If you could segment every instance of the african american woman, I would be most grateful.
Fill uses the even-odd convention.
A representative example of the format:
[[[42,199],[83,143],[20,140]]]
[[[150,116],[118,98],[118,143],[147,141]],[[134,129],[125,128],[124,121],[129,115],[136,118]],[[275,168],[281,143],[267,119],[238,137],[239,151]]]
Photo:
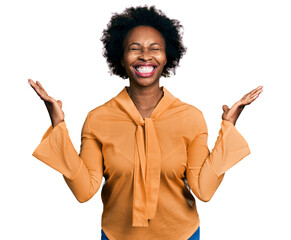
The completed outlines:
[[[193,194],[202,201],[209,201],[222,181],[226,171],[250,153],[247,142],[234,126],[245,106],[253,102],[262,91],[262,85],[246,94],[229,109],[227,105],[223,105],[221,128],[214,147],[210,153],[207,144],[208,133],[206,123],[202,112],[194,106],[183,102],[172,94],[163,86],[159,86],[160,76],[169,77],[172,71],[175,75],[175,70],[186,50],[182,42],[181,24],[178,20],[170,19],[162,12],[154,7],[143,7],[130,7],[120,14],[114,13],[100,40],[104,43],[104,56],[112,73],[124,79],[129,79],[129,86],[125,86],[118,94],[102,105],[91,110],[87,115],[82,129],[80,154],[75,150],[68,133],[62,109],[62,102],[49,96],[40,83],[29,79],[29,83],[46,105],[52,123],[43,136],[41,141],[32,155],[62,174],[64,179],[78,201],[83,203],[91,199],[101,186],[103,176],[105,180],[101,194],[103,205],[101,228],[102,239],[118,240],[125,239],[146,240],[144,239],[191,240],[200,238],[200,222]]]

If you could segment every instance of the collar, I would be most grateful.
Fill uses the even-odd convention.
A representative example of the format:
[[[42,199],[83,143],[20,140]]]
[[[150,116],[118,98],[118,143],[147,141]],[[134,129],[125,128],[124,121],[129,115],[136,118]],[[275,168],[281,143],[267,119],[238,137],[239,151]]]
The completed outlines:
[[[164,114],[178,98],[174,97],[163,85],[159,88],[164,92],[163,96],[155,107],[149,118],[143,118],[137,109],[134,103],[127,92],[126,87],[114,98],[117,103],[128,115],[132,119],[136,126],[135,139],[134,172],[133,195],[132,218],[132,227],[148,227],[148,220],[154,218],[158,202],[160,183],[161,161],[161,152],[158,139],[156,133],[154,122]],[[143,130],[143,125],[145,128],[145,134]]]

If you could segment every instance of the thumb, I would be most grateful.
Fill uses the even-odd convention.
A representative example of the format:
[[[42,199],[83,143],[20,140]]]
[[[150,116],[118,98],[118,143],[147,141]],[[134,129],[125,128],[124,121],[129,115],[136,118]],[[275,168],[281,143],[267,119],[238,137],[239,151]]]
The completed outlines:
[[[57,101],[59,105],[61,109],[62,107],[62,101],[61,100],[57,100]]]
[[[228,111],[229,109],[227,105],[223,105],[222,108],[224,112]]]

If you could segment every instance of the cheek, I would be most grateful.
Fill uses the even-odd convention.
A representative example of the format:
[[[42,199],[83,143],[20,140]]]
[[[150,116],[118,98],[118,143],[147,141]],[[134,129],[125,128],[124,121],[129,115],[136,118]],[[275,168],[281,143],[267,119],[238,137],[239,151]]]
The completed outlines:
[[[160,62],[164,64],[162,65],[166,65],[167,61],[166,54],[164,53],[162,54],[161,54],[160,58]]]
[[[131,55],[125,55],[123,58],[124,64],[123,62],[124,67],[129,67],[135,59],[135,57]]]
[[[167,58],[165,58],[165,61],[164,66],[165,66],[167,62]]]

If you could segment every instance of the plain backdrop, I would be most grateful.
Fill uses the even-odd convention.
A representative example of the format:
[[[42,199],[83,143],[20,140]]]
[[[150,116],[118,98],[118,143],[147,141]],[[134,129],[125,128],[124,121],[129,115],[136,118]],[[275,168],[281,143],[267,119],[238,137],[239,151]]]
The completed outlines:
[[[94,197],[85,203],[79,203],[66,184],[61,174],[32,156],[43,135],[51,123],[48,113],[43,102],[29,85],[27,79],[39,80],[51,97],[62,100],[65,119],[74,148],[79,152],[81,139],[81,129],[88,112],[117,95],[129,82],[116,76],[111,76],[102,52],[101,34],[114,12],[122,12],[126,7],[135,6],[154,5],[169,17],[179,20],[184,27],[183,39],[187,52],[174,76],[160,79],[160,86],[164,86],[175,96],[201,110],[205,117],[209,130],[208,146],[212,150],[220,129],[222,105],[226,104],[230,107],[245,94],[260,85],[264,86],[264,91],[253,103],[245,107],[235,126],[249,144],[251,153],[227,172],[223,181],[211,200],[205,203],[197,199],[198,212],[201,218],[201,240],[241,240],[274,239],[291,240],[290,225],[291,203],[290,145],[291,127],[289,85],[291,78],[291,6],[290,1],[277,0],[211,1],[141,1],[137,0],[117,1],[110,0],[102,1],[93,0],[71,1],[54,0],[46,1],[17,1],[9,0],[0,2],[0,77],[1,117],[0,218],[1,222],[0,239],[28,239],[32,240],[65,239],[75,240],[79,239],[94,240],[101,238],[101,218],[103,207],[100,188]]]

